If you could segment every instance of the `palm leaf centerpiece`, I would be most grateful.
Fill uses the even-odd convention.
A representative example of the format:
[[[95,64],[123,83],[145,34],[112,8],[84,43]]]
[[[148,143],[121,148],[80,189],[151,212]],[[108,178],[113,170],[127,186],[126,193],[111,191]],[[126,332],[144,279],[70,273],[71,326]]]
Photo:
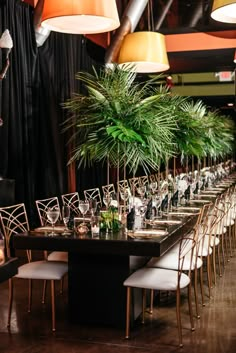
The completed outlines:
[[[94,162],[106,162],[108,157],[110,165],[117,167],[128,167],[130,172],[135,173],[140,165],[147,173],[152,169],[157,170],[161,159],[165,159],[166,154],[173,155],[173,140],[176,123],[172,117],[170,107],[164,112],[160,107],[159,98],[160,96],[158,78],[148,80],[143,83],[137,82],[135,73],[128,69],[124,71],[116,66],[112,69],[102,68],[99,73],[95,69],[93,74],[83,72],[77,73],[76,78],[82,82],[86,89],[86,95],[76,93],[62,105],[68,110],[69,116],[64,124],[64,131],[73,131],[69,140],[73,142],[75,147],[70,162],[79,161],[79,165],[90,165]]]

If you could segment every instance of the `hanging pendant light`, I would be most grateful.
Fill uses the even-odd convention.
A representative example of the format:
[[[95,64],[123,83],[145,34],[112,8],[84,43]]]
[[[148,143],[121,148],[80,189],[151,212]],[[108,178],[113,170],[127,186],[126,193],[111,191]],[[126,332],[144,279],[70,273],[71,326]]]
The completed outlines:
[[[124,67],[134,67],[134,70],[139,73],[145,73],[160,72],[168,70],[170,68],[167,55],[164,35],[156,32],[142,31],[144,32],[136,32],[126,35],[122,43],[118,59],[119,66]]]
[[[212,18],[217,21],[227,23],[236,23],[236,1],[234,0],[214,0],[213,3],[211,15]]]
[[[111,31],[119,27],[120,23],[116,4],[116,0],[86,0],[82,1],[76,0],[61,0],[57,1],[53,0],[44,0],[44,3],[41,20],[41,26],[49,30],[58,32],[76,34],[84,34],[101,33]]]

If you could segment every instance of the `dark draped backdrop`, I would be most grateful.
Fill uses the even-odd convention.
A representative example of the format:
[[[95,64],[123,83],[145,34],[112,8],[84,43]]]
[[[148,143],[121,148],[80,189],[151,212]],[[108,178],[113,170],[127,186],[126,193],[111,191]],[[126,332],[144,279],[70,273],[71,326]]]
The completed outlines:
[[[103,54],[99,59],[93,55],[97,50],[91,42],[83,36],[77,35],[71,35],[51,32],[48,38],[42,46],[37,48],[33,23],[33,8],[19,0],[0,0],[0,35],[8,28],[13,41],[13,47],[10,54],[10,65],[5,78],[0,81],[0,114],[3,124],[0,128],[0,177],[15,180],[15,203],[25,202],[32,226],[38,223],[35,211],[35,200],[60,195],[74,190],[70,190],[68,179],[68,136],[62,133],[62,124],[65,118],[65,113],[61,105],[72,93],[81,90],[80,83],[74,78],[77,71],[92,71],[93,66],[97,68],[103,64]],[[75,168],[76,189],[82,197],[83,189],[100,186],[106,183],[106,167],[96,166],[89,169]],[[6,50],[0,48],[0,71],[4,66]]]

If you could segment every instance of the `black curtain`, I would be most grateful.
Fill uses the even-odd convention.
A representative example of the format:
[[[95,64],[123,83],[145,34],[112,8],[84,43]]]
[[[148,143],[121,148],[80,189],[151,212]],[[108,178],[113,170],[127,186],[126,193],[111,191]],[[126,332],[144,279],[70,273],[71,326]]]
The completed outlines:
[[[63,34],[51,32],[48,38],[42,46],[37,48],[33,23],[33,9],[22,1],[8,0],[0,0],[0,36],[5,29],[9,29],[13,42],[13,46],[10,56],[10,65],[6,77],[0,81],[0,111],[3,123],[0,129],[0,177],[15,179],[15,188],[16,192],[15,203],[25,202],[30,215],[31,223],[37,223],[34,200],[54,196],[59,196],[63,193],[68,192],[67,169],[67,144],[68,136],[62,133],[62,124],[65,118],[65,113],[61,105],[73,92],[77,92],[81,89],[80,84],[75,78],[76,71],[92,71],[93,66],[98,69],[103,63],[103,51],[87,40],[84,36]],[[76,170],[77,189],[82,196],[83,189],[100,186],[106,183],[106,167],[98,165],[87,169],[81,168]],[[4,63],[4,49],[0,49],[0,70]],[[98,56],[93,56],[96,51]]]

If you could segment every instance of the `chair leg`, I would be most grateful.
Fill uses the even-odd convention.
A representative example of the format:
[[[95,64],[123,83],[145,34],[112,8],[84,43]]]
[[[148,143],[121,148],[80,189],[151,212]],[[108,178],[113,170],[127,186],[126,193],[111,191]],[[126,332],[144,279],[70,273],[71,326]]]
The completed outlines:
[[[176,293],[176,314],[177,324],[179,339],[179,346],[181,347],[183,346],[182,339],[182,327],[181,323],[180,306],[180,290],[177,290]]]
[[[198,275],[197,270],[198,272],[197,268],[195,268],[194,273],[194,294],[195,298],[196,312],[196,316],[199,320],[200,317],[199,312],[198,297],[198,289],[197,291],[198,284],[197,282],[198,278],[197,273]]]
[[[63,294],[64,281],[63,278],[60,282],[60,294]]]
[[[13,280],[11,277],[8,282],[9,286],[9,294],[8,303],[9,301],[8,310],[8,316],[7,327],[10,327],[11,323],[11,314],[12,310],[13,294]]]
[[[203,285],[203,266],[201,266],[200,271],[200,286],[201,294],[202,302],[202,306],[205,306],[204,294]]]
[[[191,330],[193,331],[195,330],[194,323],[193,315],[192,304],[192,289],[191,282],[188,287],[188,300],[189,312],[190,318]],[[181,336],[182,334],[182,327],[181,329]]]
[[[146,289],[142,289],[142,324],[144,324],[145,318],[146,301]]]
[[[51,280],[51,298],[52,314],[52,331],[56,331],[55,324],[55,281],[53,280]]]
[[[45,304],[46,290],[47,286],[47,282],[45,279],[43,282],[43,289],[42,300],[42,304]]]
[[[30,278],[28,281],[28,310],[29,314],[31,312],[32,296],[32,281]]]
[[[210,255],[207,255],[207,260],[206,258],[207,264],[206,262],[207,270],[207,280],[208,284],[209,300],[211,297],[211,288],[212,284],[211,275],[211,264],[210,259],[211,261]]]
[[[126,308],[126,327],[125,338],[128,339],[130,335],[130,306],[131,292],[131,288],[129,287],[127,287],[127,291]]]
[[[153,312],[153,307],[154,295],[154,291],[152,288],[150,291],[150,309],[149,313],[152,314]]]

